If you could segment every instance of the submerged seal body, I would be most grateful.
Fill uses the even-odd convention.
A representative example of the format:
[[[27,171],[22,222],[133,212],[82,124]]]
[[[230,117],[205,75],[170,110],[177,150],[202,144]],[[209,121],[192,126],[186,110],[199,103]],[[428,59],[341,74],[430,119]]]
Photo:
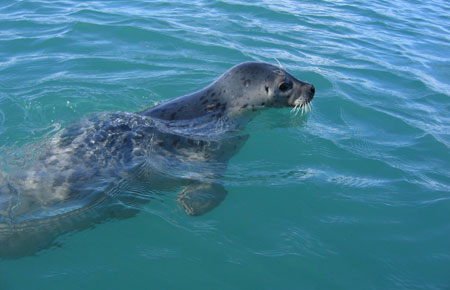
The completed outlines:
[[[97,215],[93,222],[104,218],[97,214],[101,209],[100,205],[107,201],[131,198],[121,196],[129,184],[142,181],[150,190],[172,190],[183,187],[178,196],[179,203],[189,215],[200,215],[214,208],[225,198],[226,190],[220,183],[220,177],[226,168],[227,162],[245,142],[248,137],[236,134],[262,108],[301,107],[307,106],[314,96],[314,86],[297,79],[281,68],[267,63],[247,62],[233,67],[206,88],[190,94],[176,98],[139,113],[118,112],[98,114],[70,125],[52,138],[45,146],[36,161],[28,168],[9,176],[0,172],[0,255],[7,255],[24,248],[29,248],[30,235],[34,236],[41,232],[50,237],[49,233],[70,231],[77,228],[77,217],[89,212],[79,229],[90,225],[89,215]],[[19,244],[26,241],[28,246]],[[71,221],[65,224],[64,219]]]

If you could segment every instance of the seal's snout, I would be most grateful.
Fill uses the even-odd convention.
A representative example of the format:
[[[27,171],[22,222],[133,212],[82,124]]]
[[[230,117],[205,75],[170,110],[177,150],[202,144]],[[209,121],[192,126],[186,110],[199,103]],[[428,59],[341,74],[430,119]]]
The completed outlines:
[[[297,93],[293,96],[295,96],[293,100],[290,100],[289,105],[295,107],[291,110],[297,114],[301,111],[301,114],[309,112],[311,109],[310,101],[311,102],[314,96],[315,92],[315,88],[312,84],[304,82],[298,80],[298,85],[296,91]]]
[[[311,90],[310,88],[311,94],[311,99],[313,97],[315,93],[315,89],[314,85],[311,84]]]
[[[309,103],[313,98],[315,93],[315,89],[314,85],[308,83],[304,83],[303,85],[302,83],[302,88],[303,94],[306,98]]]

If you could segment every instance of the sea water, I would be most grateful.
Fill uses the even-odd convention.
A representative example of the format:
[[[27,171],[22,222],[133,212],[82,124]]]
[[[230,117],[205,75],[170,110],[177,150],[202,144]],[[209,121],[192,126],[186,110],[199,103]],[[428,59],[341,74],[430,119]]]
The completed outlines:
[[[135,217],[98,224],[89,229],[60,236],[58,245],[27,257],[0,260],[0,289],[400,289],[450,289],[450,4],[447,0],[308,1],[239,1],[235,0],[189,1],[52,1],[48,0],[26,1],[2,0],[0,4],[0,163],[2,171],[10,172],[26,167],[39,151],[40,145],[69,124],[97,112],[114,111],[139,111],[165,100],[203,88],[232,66],[245,61],[263,61],[281,65],[299,79],[313,83],[316,89],[312,113],[297,116],[284,109],[263,111],[245,130],[252,135],[247,143],[231,161],[222,181],[229,193],[225,201],[213,211],[200,217],[189,217],[176,205],[176,191],[152,198]]]

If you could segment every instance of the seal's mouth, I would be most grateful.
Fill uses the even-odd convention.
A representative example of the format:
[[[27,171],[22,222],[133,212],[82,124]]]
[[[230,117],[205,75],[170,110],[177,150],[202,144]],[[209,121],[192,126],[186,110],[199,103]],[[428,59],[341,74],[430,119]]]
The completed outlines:
[[[311,111],[312,110],[312,106],[311,101],[312,101],[312,97],[306,100],[301,100],[301,98],[296,99],[291,106],[293,106],[292,110],[290,111],[296,115],[300,112],[301,112],[301,116],[302,115]]]
[[[312,85],[307,83],[303,83],[300,88],[300,96],[299,96],[292,101],[292,98],[288,105],[294,108],[290,111],[296,114],[297,115],[300,111],[302,115],[310,111],[311,111],[312,107],[311,102],[314,96],[315,92],[315,87]]]

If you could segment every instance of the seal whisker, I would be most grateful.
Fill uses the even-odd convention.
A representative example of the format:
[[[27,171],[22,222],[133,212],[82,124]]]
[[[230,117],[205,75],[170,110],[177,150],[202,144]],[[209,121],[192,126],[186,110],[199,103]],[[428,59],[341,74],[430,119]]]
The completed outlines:
[[[292,108],[291,112],[295,114],[296,115],[298,115],[299,111],[300,111],[301,105],[302,104],[298,103]]]
[[[279,66],[279,68],[283,69],[283,67],[279,60],[278,59],[274,57],[274,59],[275,59]]]
[[[295,105],[291,110],[290,112],[293,113],[296,111],[297,107],[297,105]]]

